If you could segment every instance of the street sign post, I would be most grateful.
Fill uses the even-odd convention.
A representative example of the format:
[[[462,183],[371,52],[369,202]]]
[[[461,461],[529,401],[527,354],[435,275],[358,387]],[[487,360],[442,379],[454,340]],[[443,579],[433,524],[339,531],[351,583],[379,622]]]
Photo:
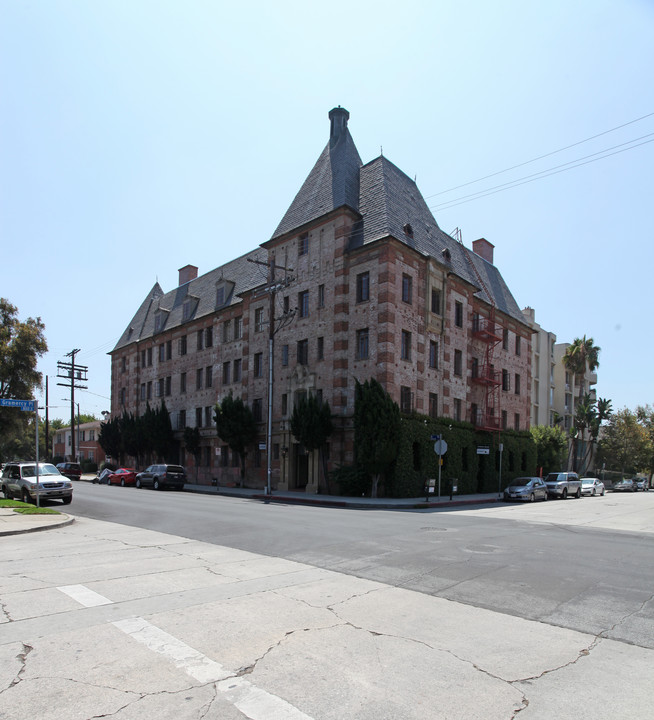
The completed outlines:
[[[435,453],[439,455],[438,472],[438,497],[440,500],[441,494],[441,479],[442,457],[447,451],[447,443],[439,434],[439,436],[432,436],[432,440],[435,437],[438,438],[434,444],[434,449]]]

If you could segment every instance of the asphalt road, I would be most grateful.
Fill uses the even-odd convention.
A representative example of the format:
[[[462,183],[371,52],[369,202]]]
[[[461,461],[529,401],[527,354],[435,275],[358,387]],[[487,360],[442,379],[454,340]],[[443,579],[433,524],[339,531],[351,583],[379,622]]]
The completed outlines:
[[[554,501],[529,505],[497,505],[471,509],[391,511],[342,509],[265,504],[250,500],[176,492],[162,492],[76,483],[73,504],[67,509],[71,514],[164,532],[209,543],[295,561],[482,608],[654,649],[654,492]]]

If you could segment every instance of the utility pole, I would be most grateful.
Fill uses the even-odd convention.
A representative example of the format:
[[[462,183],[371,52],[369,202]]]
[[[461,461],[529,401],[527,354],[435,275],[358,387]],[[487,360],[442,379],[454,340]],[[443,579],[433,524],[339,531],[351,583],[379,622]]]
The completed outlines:
[[[70,382],[57,383],[58,385],[70,388],[71,416],[71,451],[72,461],[76,460],[75,416],[75,389],[87,389],[88,386],[77,384],[78,382],[87,382],[88,366],[75,365],[75,355],[81,351],[78,349],[74,349],[65,356],[71,358],[71,362],[58,362],[58,373],[57,377],[66,379]]]
[[[294,311],[285,313],[279,326],[275,329],[275,296],[278,291],[284,289],[293,282],[294,277],[285,275],[283,280],[275,281],[275,269],[292,272],[292,269],[275,263],[275,254],[271,253],[269,263],[249,258],[249,262],[269,267],[268,284],[254,295],[269,293],[269,338],[268,342],[269,356],[268,391],[267,426],[267,440],[266,444],[267,456],[267,476],[266,491],[267,495],[271,495],[272,453],[272,422],[273,400],[274,366],[274,334],[293,319]]]

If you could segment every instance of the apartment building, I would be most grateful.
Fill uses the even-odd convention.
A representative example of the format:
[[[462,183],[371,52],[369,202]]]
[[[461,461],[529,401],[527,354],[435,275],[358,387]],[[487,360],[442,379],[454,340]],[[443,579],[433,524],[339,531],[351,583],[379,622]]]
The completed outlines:
[[[528,307],[522,310],[534,333],[532,339],[532,386],[531,425],[546,425],[553,426],[555,422],[555,372],[556,364],[555,355],[556,335],[542,328],[535,320],[535,312],[533,308]]]
[[[105,453],[98,441],[100,429],[100,420],[75,425],[76,441],[76,457],[72,458],[72,435],[70,426],[53,431],[53,457],[60,457],[67,461],[80,461],[85,459],[99,464],[105,461]]]
[[[382,155],[363,165],[348,128],[349,112],[340,107],[331,110],[329,141],[270,239],[237,259],[201,275],[193,264],[180,269],[178,288],[166,292],[155,283],[112,351],[112,416],[126,410],[138,414],[164,399],[179,441],[178,460],[190,464],[181,442],[184,426],[198,426],[202,437],[200,478],[221,483],[237,477],[236,461],[215,433],[213,406],[230,392],[241,397],[252,409],[260,428],[260,440],[248,455],[248,485],[265,486],[270,352],[273,360],[271,446],[273,487],[316,489],[315,466],[289,432],[289,419],[298,396],[312,392],[330,403],[335,429],[328,448],[330,467],[352,464],[354,456],[352,422],[355,382],[375,377],[405,412],[467,421],[485,430],[526,429],[530,424],[532,375],[531,358],[532,329],[493,262],[494,245],[482,238],[473,242],[471,249],[441,230],[413,180]]]

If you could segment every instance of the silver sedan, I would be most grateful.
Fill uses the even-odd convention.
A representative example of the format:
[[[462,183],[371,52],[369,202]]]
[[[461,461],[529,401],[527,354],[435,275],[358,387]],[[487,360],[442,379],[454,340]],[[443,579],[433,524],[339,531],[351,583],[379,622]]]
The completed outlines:
[[[518,477],[504,490],[503,497],[504,501],[517,500],[533,502],[537,499],[548,500],[547,486],[541,478],[535,477]]]
[[[598,495],[603,496],[605,493],[605,487],[602,481],[596,478],[590,477],[581,478],[581,491],[582,495],[588,495],[593,496]]]

